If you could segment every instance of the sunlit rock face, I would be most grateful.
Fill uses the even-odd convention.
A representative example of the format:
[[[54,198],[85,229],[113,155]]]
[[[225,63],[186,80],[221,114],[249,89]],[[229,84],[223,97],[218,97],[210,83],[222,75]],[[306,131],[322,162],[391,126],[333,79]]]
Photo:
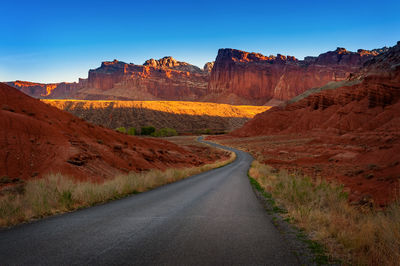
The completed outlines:
[[[344,80],[349,78],[350,74],[359,70],[363,63],[384,51],[384,48],[370,51],[360,49],[358,52],[350,52],[343,48],[337,48],[336,50],[321,54],[317,57],[307,57],[303,60],[299,60],[292,56],[286,56],[279,54],[276,56],[267,56],[257,53],[250,53],[233,49],[220,49],[213,68],[211,74],[207,92],[208,96],[219,102],[223,102],[227,95],[233,95],[244,100],[252,101],[256,104],[264,104],[272,99],[281,100],[287,100],[302,93],[308,89],[322,86],[328,82]]]
[[[148,60],[142,65],[129,64],[116,60],[109,62],[103,62],[100,68],[90,70],[86,88],[80,91],[76,96],[80,98],[93,99],[101,98],[114,99],[163,100],[194,100],[198,99],[206,94],[209,75],[208,71],[204,71],[197,67],[184,62],[180,62],[171,57],[165,57],[158,60],[152,59]]]
[[[208,62],[204,65],[203,70],[209,73],[211,72],[214,65],[214,61],[212,62]]]

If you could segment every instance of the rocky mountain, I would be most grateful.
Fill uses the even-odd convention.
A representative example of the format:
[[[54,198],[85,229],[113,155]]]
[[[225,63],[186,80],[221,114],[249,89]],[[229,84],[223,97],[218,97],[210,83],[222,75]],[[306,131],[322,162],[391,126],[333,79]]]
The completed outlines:
[[[336,50],[321,54],[317,57],[307,57],[303,60],[299,60],[292,56],[284,56],[279,54],[276,56],[267,56],[257,53],[250,53],[233,49],[220,49],[213,68],[208,86],[207,95],[208,99],[216,102],[237,103],[241,101],[246,103],[250,102],[261,105],[266,103],[271,100],[288,100],[295,96],[300,94],[308,89],[322,86],[328,82],[335,81],[346,80],[353,72],[357,72],[362,65],[368,60],[378,55],[385,49],[368,51],[360,49],[356,52],[350,52],[343,48],[337,48]]]

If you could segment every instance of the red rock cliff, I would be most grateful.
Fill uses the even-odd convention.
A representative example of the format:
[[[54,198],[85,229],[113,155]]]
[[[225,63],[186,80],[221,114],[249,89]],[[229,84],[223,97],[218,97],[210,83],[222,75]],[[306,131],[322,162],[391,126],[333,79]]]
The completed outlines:
[[[256,104],[264,104],[271,99],[288,100],[310,88],[322,86],[328,82],[344,80],[348,78],[352,72],[356,72],[363,63],[382,52],[378,50],[369,51],[365,50],[360,50],[357,52],[350,52],[343,48],[337,48],[336,50],[322,54],[317,57],[306,57],[305,60],[298,60],[294,57],[281,55],[273,56],[267,56],[257,53],[250,53],[233,49],[220,49],[211,73],[208,89],[209,98],[223,102],[227,95],[233,95],[246,101],[252,101]]]
[[[79,82],[69,83],[65,82],[59,83],[52,83],[48,84],[23,81],[6,82],[6,84],[15,88],[34,98],[57,99],[63,99],[70,98],[78,89],[83,88],[86,84],[87,79],[79,79]]]
[[[171,57],[165,57],[159,60],[152,59],[148,60],[142,65],[129,64],[115,60],[111,62],[103,62],[100,68],[89,71],[88,83],[85,89],[81,90],[78,95],[79,98],[94,99],[99,98],[118,99],[157,100],[194,100],[198,99],[206,94],[209,73],[197,67],[184,62],[177,61]]]

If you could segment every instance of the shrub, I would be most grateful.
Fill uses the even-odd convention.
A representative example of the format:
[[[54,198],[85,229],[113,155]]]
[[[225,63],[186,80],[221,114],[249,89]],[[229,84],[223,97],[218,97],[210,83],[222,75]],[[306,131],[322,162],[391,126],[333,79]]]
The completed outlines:
[[[163,137],[176,136],[178,135],[176,130],[171,128],[164,128],[160,129],[153,133],[152,136],[159,137]]]
[[[141,135],[150,135],[155,132],[155,128],[152,126],[144,126],[146,127],[142,127],[141,130]]]
[[[115,129],[117,130],[116,131],[123,133],[126,133],[127,132],[125,127],[119,127]]]
[[[136,129],[134,127],[130,127],[127,131],[128,136],[129,135],[133,135],[131,136],[136,135]]]

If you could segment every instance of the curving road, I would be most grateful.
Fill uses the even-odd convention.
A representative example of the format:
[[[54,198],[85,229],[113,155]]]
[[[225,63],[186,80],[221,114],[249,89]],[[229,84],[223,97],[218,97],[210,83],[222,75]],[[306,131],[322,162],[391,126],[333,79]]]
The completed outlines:
[[[247,178],[247,172],[252,159],[250,155],[242,151],[226,148],[237,152],[237,159],[227,166],[209,171],[175,183],[109,203],[19,226],[6,230],[0,231],[0,265],[7,265],[117,265],[121,264],[150,265],[294,265],[300,264],[297,257],[293,255],[284,239],[272,224],[270,219],[254,194]]]

